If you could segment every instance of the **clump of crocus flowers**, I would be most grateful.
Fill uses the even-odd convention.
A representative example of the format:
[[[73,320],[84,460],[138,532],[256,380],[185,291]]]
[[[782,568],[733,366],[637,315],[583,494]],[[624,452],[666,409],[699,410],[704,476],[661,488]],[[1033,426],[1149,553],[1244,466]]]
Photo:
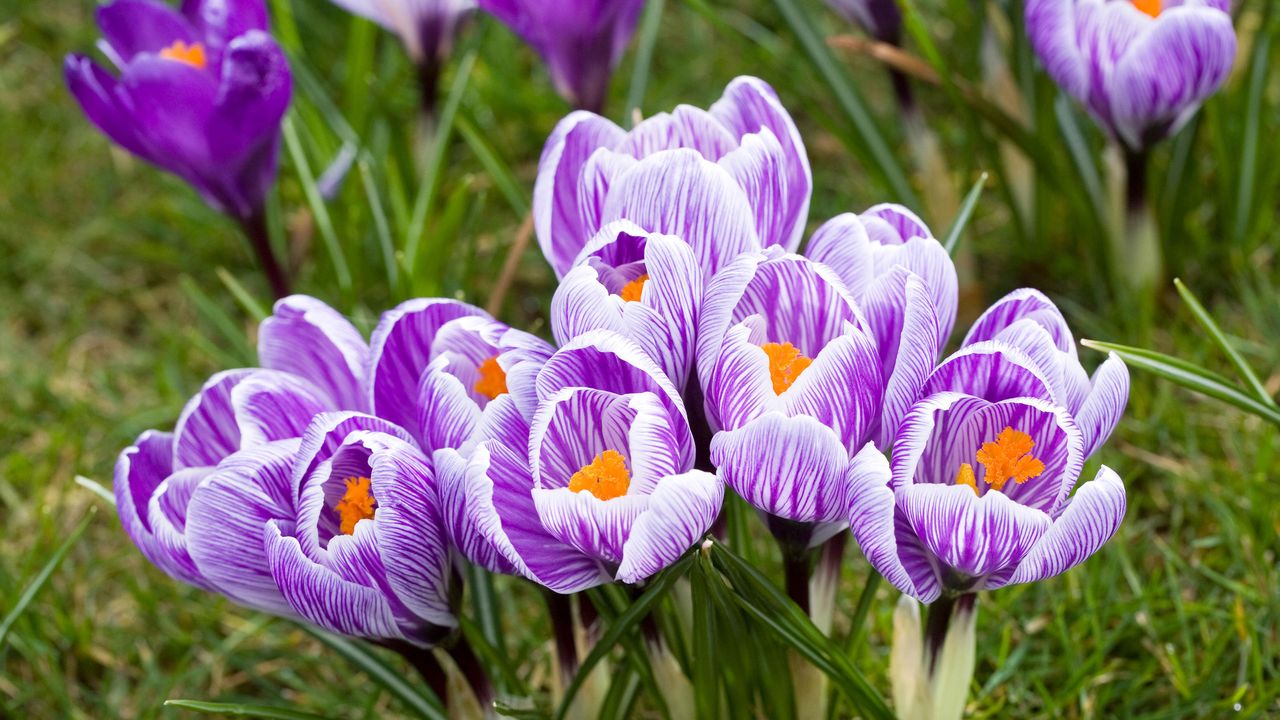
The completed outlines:
[[[455,299],[415,299],[386,312],[368,341],[343,315],[311,297],[285,297],[259,331],[260,367],[220,372],[189,402],[172,433],[148,431],[120,455],[114,485],[125,530],[148,558],[171,576],[247,605],[396,648],[431,674],[429,647],[443,647],[464,659],[454,562],[526,579],[562,596],[610,583],[641,587],[709,537],[728,488],[754,507],[782,549],[789,593],[808,612],[829,605],[809,596],[811,555],[821,547],[830,558],[817,572],[836,572],[847,529],[873,566],[908,597],[934,605],[931,635],[902,633],[898,655],[920,660],[895,688],[904,715],[944,718],[964,699],[935,691],[936,656],[966,653],[946,646],[949,625],[971,629],[975,593],[1056,575],[1084,561],[1112,536],[1126,511],[1123,482],[1107,467],[1073,493],[1086,461],[1114,430],[1128,398],[1128,374],[1121,360],[1110,358],[1090,377],[1079,361],[1070,329],[1054,304],[1033,289],[1013,292],[977,320],[956,352],[941,360],[956,318],[957,276],[945,249],[906,207],[882,205],[824,223],[798,255],[812,181],[802,139],[772,88],[756,78],[739,78],[709,112],[685,106],[624,132],[589,112],[570,115],[549,140],[538,179],[535,220],[547,259],[562,280],[551,306],[554,345]],[[492,698],[485,678],[469,678],[482,703]]]

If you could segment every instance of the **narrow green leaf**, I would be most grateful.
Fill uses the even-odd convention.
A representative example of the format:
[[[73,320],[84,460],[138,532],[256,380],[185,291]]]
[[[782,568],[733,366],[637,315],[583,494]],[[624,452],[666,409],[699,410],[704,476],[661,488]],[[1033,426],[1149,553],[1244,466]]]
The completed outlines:
[[[459,115],[456,120],[457,129],[479,160],[510,206],[518,216],[522,217],[529,212],[528,193],[521,186],[507,164],[489,145],[467,115]]]
[[[774,0],[786,21],[793,31],[811,62],[830,88],[837,102],[852,124],[874,166],[884,178],[899,202],[912,207],[920,207],[921,203],[911,185],[905,170],[885,140],[868,109],[865,101],[831,53],[805,8],[810,4],[796,0]]]
[[[230,293],[237,301],[248,315],[258,322],[264,320],[269,314],[257,300],[232,274],[222,267],[218,267],[215,272]]]
[[[248,343],[245,333],[241,325],[207,295],[190,277],[185,275],[180,278],[180,285],[200,316],[217,330],[225,342],[221,345],[214,345],[218,353],[230,360],[229,366],[251,366],[255,354]]]
[[[983,172],[965,198],[958,213],[943,242],[944,247],[949,254],[953,252],[969,222],[988,180],[988,173]]]
[[[446,713],[440,700],[424,685],[420,688],[410,683],[399,670],[388,665],[367,645],[360,641],[334,634],[315,627],[303,624],[302,628],[363,672],[397,699],[417,716],[429,720],[446,720]]]
[[[1173,281],[1178,292],[1197,320],[1228,357],[1252,392],[1262,403],[1275,407],[1276,402],[1245,359],[1231,343],[1207,310],[1189,288],[1178,278]]]
[[[1131,366],[1150,372],[1188,389],[1229,404],[1259,417],[1280,427],[1280,409],[1263,403],[1231,385],[1229,380],[1179,359],[1152,351],[1104,342],[1085,340],[1081,344],[1094,349],[1115,353]]]
[[[291,114],[287,115],[282,124],[282,134],[313,219],[323,241],[330,259],[340,291],[344,297],[349,296],[352,288],[353,278],[326,205],[316,184],[315,176],[311,169]]]
[[[1233,238],[1237,247],[1241,247],[1247,235],[1255,197],[1257,175],[1258,147],[1261,122],[1263,94],[1270,65],[1269,59],[1272,33],[1260,32],[1256,37],[1251,60],[1248,96],[1245,117],[1245,127],[1241,144],[1240,168]]]
[[[375,231],[383,259],[388,285],[393,293],[399,286],[399,277],[396,261],[394,243],[385,209],[372,171],[370,158],[366,155],[357,162],[365,193],[374,222]]]
[[[623,112],[622,125],[627,128],[631,128],[635,111],[642,110],[654,53],[666,0],[649,0],[645,8],[638,36],[637,47],[627,99]]]
[[[114,507],[117,504],[113,493],[99,482],[90,478],[80,475],[75,475],[75,483],[94,493]]]
[[[81,538],[97,511],[95,507],[91,507],[86,515],[75,527],[31,580],[0,624],[0,648],[4,647],[8,635],[13,626],[47,582],[66,556]]]
[[[229,716],[260,718],[271,720],[326,720],[325,716],[300,711],[288,708],[272,706],[214,702],[183,699],[173,699],[164,701],[164,706],[194,711],[198,713]]]
[[[581,686],[592,670],[613,648],[622,638],[637,628],[639,623],[649,612],[655,603],[662,598],[674,583],[688,570],[694,559],[693,553],[687,555],[661,573],[650,585],[639,598],[610,624],[609,628],[598,641],[580,665],[575,676],[566,689],[564,696],[555,716],[558,719],[563,719]]]
[[[1076,170],[1088,197],[1095,208],[1106,207],[1104,191],[1096,160],[1096,154],[1086,140],[1069,98],[1065,95],[1058,95],[1054,102],[1054,113]]]
[[[712,577],[713,569],[700,551],[690,576],[693,617],[693,649],[692,678],[697,716],[704,718],[719,718],[720,680],[723,673],[717,654],[717,625],[713,602],[709,599],[708,582],[720,582],[719,578]]]

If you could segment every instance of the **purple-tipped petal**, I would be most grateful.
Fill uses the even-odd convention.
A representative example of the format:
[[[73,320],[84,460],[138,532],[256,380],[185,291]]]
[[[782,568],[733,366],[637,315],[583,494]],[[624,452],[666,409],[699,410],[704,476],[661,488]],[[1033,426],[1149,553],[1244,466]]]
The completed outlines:
[[[1038,290],[1026,288],[1011,292],[992,305],[973,324],[961,345],[967,346],[996,339],[1003,331],[1021,320],[1031,320],[1043,327],[1048,332],[1059,349],[1074,356],[1076,352],[1073,336],[1065,319],[1055,304]]]
[[[622,560],[616,574],[618,581],[631,584],[645,580],[676,561],[706,534],[717,517],[723,500],[724,485],[716,476],[702,471],[693,470],[683,474],[662,478],[649,497],[649,507],[635,519],[623,549]]]
[[[1022,560],[1010,579],[1009,584],[1029,582],[1055,576],[1079,564],[1093,554],[1115,534],[1126,513],[1126,496],[1123,482],[1111,469],[1103,466],[1093,481],[1083,483],[1060,515]]]
[[[307,379],[327,394],[330,409],[363,410],[367,401],[363,391],[369,360],[369,349],[361,334],[347,318],[320,300],[302,295],[294,295],[277,301],[272,316],[263,321],[258,332],[258,356],[263,367],[289,372]]]
[[[300,437],[306,429],[312,417],[332,406],[323,400],[319,390],[298,376],[274,371],[255,370],[230,389],[231,402],[240,436],[239,448],[244,448],[275,441]],[[186,433],[194,432],[194,428],[187,428]]]
[[[979,498],[968,486],[924,484],[910,487],[901,492],[899,502],[908,523],[925,547],[947,568],[964,578],[980,578],[1017,565],[1052,525],[1049,516],[1041,511],[1021,505],[1000,492],[990,492]]]
[[[180,415],[175,428],[174,453],[172,463],[174,468],[213,466],[240,448],[241,440],[240,430],[236,421],[232,392],[237,384],[252,374],[253,370],[231,370],[217,373],[207,381],[200,392],[189,401]]]
[[[1047,401],[1057,400],[1049,381],[1041,373],[1033,361],[1019,350],[996,341],[969,346],[950,356],[929,376],[921,390],[921,397],[946,392],[960,392],[993,402],[1013,398],[1036,398]]]

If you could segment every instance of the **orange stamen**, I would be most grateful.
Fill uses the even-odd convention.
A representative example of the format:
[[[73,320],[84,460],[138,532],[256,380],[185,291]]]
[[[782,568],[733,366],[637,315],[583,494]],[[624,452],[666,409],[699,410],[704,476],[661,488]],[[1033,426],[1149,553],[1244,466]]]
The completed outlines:
[[[968,463],[963,463],[960,468],[955,479],[955,485],[962,485],[970,487],[976,495],[980,495],[976,482],[976,476],[972,465]]]
[[[376,502],[371,492],[371,479],[367,477],[351,477],[345,479],[346,490],[342,498],[334,508],[340,518],[340,529],[343,534],[349,535],[353,534],[356,526],[359,521],[373,518],[376,511]]]
[[[204,45],[197,43],[187,45],[184,41],[178,40],[161,50],[159,54],[162,58],[184,63],[198,69],[205,69],[207,61]]]
[[[627,283],[617,294],[626,302],[639,302],[642,296],[642,292],[645,285],[649,278],[649,274],[644,274]]]
[[[1154,18],[1161,14],[1163,4],[1162,0],[1132,0],[1133,5],[1139,10]]]
[[[629,488],[630,479],[624,456],[614,450],[606,450],[598,455],[588,464],[572,476],[569,483],[569,490],[575,492],[585,491],[602,500],[609,500],[625,495]]]
[[[770,374],[775,394],[781,395],[785,391],[797,380],[801,373],[811,365],[812,359],[804,356],[790,343],[766,343],[760,347],[766,354],[769,360]]]
[[[509,391],[507,385],[505,372],[499,364],[496,355],[483,361],[477,368],[480,377],[475,384],[473,389],[478,393],[492,400]]]
[[[975,457],[985,468],[985,481],[990,488],[1000,491],[1009,480],[1022,484],[1044,472],[1045,466],[1041,461],[1030,454],[1035,444],[1031,436],[1007,426],[998,436],[996,442],[985,442]]]

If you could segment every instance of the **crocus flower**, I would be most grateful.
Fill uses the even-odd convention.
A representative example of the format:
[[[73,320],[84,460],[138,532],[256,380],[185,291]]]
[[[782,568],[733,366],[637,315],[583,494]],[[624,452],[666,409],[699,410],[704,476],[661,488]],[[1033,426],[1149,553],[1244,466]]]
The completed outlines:
[[[702,273],[690,247],[677,237],[647,233],[627,220],[606,225],[584,249],[582,257],[562,280],[552,300],[551,325],[557,342],[564,344],[591,330],[612,330],[636,342],[658,363],[677,388],[684,390],[693,360],[695,336],[701,299]]]
[[[711,458],[722,478],[748,502],[771,517],[800,524],[782,540],[790,544],[816,544],[844,526],[847,478],[881,456],[873,441],[897,424],[897,419],[913,401],[938,352],[937,320],[922,280],[902,267],[895,268],[868,291],[866,307],[860,307],[832,269],[822,264],[773,248],[765,252],[740,256],[708,284],[698,342],[698,366],[709,420],[718,433],[711,444]]]
[[[267,14],[262,1],[187,0],[180,12],[156,0],[119,0],[96,10],[104,38],[99,47],[121,73],[118,78],[84,56],[68,55],[65,64],[66,82],[90,120],[114,142],[147,161],[181,177],[198,190],[211,206],[243,222],[259,214],[276,174],[281,120],[291,99],[291,76],[284,54],[267,32]]]
[[[563,347],[545,365],[536,380],[538,407],[530,424],[513,413],[501,421],[486,424],[467,448],[436,452],[446,526],[455,543],[470,560],[495,571],[521,575],[560,593],[570,593],[612,581],[639,583],[676,561],[707,532],[717,516],[723,497],[723,485],[711,474],[693,470],[694,444],[681,398],[670,380],[639,346],[612,332],[598,331],[582,335]]]
[[[259,333],[259,357],[265,367],[226,371],[215,375],[185,407],[173,433],[149,430],[121,454],[116,465],[114,486],[118,510],[125,531],[148,560],[174,578],[225,595],[245,605],[289,616],[294,613],[274,589],[262,547],[263,526],[269,519],[289,517],[293,511],[288,491],[294,456],[306,426],[317,412],[362,405],[360,387],[368,352],[358,331],[341,315],[314,298],[295,296],[278,301],[273,316],[263,323]]]
[[[596,112],[602,111],[606,98],[609,81],[631,38],[644,5],[644,0],[561,0],[553,3],[542,0],[479,0],[480,7],[497,18],[534,48],[543,58],[557,91],[575,107]]]
[[[372,351],[368,381],[368,401],[373,413],[415,433],[425,451],[461,446],[488,416],[504,413],[512,403],[515,414],[531,418],[536,402],[533,378],[554,349],[541,339],[493,320],[485,311],[466,303],[444,299],[412,299],[385,313],[372,336]]]
[[[1141,151],[1176,132],[1226,80],[1233,64],[1237,45],[1228,0],[1027,0],[1025,13],[1029,39],[1049,74],[1066,93],[1085,105],[1096,121],[1113,137],[1133,151]]]
[[[1055,391],[1023,352],[998,340],[986,344],[995,351],[978,356],[961,350],[962,362],[945,362],[925,387],[945,387],[914,404],[898,431],[890,465],[881,456],[853,476],[849,496],[850,527],[870,563],[896,587],[923,602],[1050,577],[1075,566],[1097,551],[1116,531],[1125,513],[1125,490],[1119,477],[1107,466],[1070,496],[1087,458],[1088,439],[1069,411],[1054,402]]]
[[[386,421],[357,413],[324,413],[316,416],[302,437],[288,492],[294,511],[291,517],[267,521],[263,534],[272,577],[289,606],[300,616],[332,632],[430,646],[447,636],[458,624],[449,606],[449,550],[438,506],[432,465],[403,430]]]
[[[828,5],[850,22],[857,25],[874,38],[882,42],[897,45],[901,42],[903,19],[896,0],[827,0]]]
[[[740,253],[775,244],[794,250],[798,245],[807,219],[812,182],[811,171],[800,134],[772,88],[758,78],[740,77],[730,83],[721,99],[707,111],[688,106],[647,118],[628,133],[603,117],[587,112],[573,112],[559,123],[544,148],[535,189],[534,214],[536,232],[544,255],[559,277],[564,275],[581,256],[584,246],[609,222],[626,219],[648,232],[672,235],[688,243],[706,271],[712,273]]]

